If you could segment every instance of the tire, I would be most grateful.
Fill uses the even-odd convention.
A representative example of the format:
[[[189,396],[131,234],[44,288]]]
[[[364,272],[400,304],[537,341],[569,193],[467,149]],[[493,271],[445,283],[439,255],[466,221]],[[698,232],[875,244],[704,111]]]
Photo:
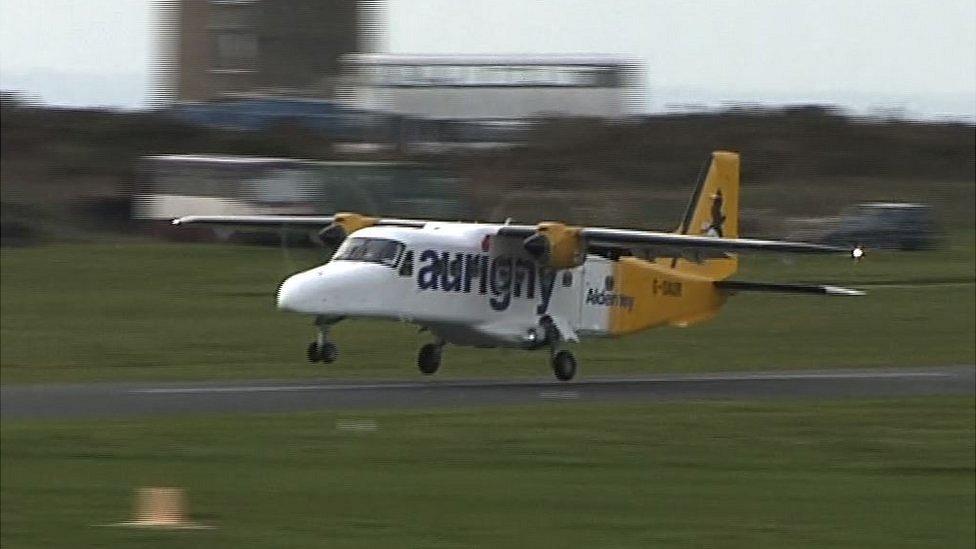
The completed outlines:
[[[338,349],[336,345],[331,343],[326,342],[322,347],[319,352],[319,359],[324,363],[331,363],[337,360],[338,356]]]
[[[423,374],[428,375],[434,374],[439,368],[441,360],[441,346],[434,344],[425,344],[419,351],[417,364],[419,369]]]
[[[318,362],[321,358],[317,342],[313,341],[308,345],[307,352],[307,359],[313,363]]]
[[[577,362],[574,356],[570,351],[563,350],[556,353],[552,358],[551,362],[554,374],[561,381],[571,381],[577,372]]]

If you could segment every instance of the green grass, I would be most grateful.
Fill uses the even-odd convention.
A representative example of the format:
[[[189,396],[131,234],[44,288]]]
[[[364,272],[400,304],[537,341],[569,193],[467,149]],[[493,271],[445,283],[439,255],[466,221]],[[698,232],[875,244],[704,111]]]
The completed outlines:
[[[415,350],[431,337],[412,326],[393,322],[351,321],[339,324],[333,333],[341,351],[340,361],[328,367],[307,365],[303,348],[315,333],[308,317],[276,312],[273,302],[275,287],[288,274],[312,264],[311,251],[296,251],[287,261],[276,248],[238,246],[125,243],[116,245],[81,245],[2,250],[2,301],[0,305],[0,368],[3,383],[100,380],[337,377],[415,377]],[[661,328],[617,340],[591,340],[578,347],[585,375],[687,371],[898,365],[933,365],[974,362],[974,259],[972,235],[967,235],[948,250],[925,253],[874,253],[859,265],[839,257],[795,258],[788,262],[772,257],[744,258],[739,279],[796,282],[834,282],[866,287],[871,294],[858,299],[745,294],[734,297],[715,321],[687,329]],[[548,376],[545,355],[521,351],[448,348],[442,376]]]
[[[614,406],[561,404],[438,411],[385,411],[83,422],[4,422],[2,433],[2,546],[11,548],[42,547],[629,547],[972,547],[974,536],[974,398],[929,398],[871,401],[725,403],[709,402]],[[192,520],[220,527],[214,531],[154,532],[92,526],[131,519],[133,490],[143,486],[181,486],[188,491]],[[373,433],[337,430],[337,420],[371,418],[378,428]]]

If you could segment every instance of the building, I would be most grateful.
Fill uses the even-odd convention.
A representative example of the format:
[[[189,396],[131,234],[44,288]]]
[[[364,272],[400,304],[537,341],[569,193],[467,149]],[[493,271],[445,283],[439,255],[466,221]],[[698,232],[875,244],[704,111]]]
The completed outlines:
[[[305,96],[331,96],[339,69],[340,55],[370,47],[371,37],[362,35],[362,19],[369,15],[356,0],[179,0],[175,13],[168,13],[169,28],[172,67],[168,67],[171,92],[177,101],[205,101],[221,98],[233,93],[254,91],[283,92]]]
[[[133,218],[146,221],[163,230],[170,228],[170,220],[184,215],[309,214],[321,215],[341,211],[353,211],[393,217],[468,219],[473,214],[469,191],[465,183],[438,167],[410,162],[370,161],[317,161],[283,158],[265,158],[219,155],[163,155],[143,157],[139,165],[139,178],[133,198]]]
[[[510,55],[414,55],[369,53],[382,42],[378,2],[347,0],[180,0],[168,19],[175,28],[169,83],[170,113],[191,123],[250,130],[297,124],[344,142],[393,143],[400,147],[420,144],[474,146],[504,146],[521,141],[538,118],[552,116],[622,118],[642,112],[642,65],[634,60],[611,55],[522,54]]]
[[[361,53],[343,55],[343,85],[339,98],[355,109],[384,111],[411,118],[434,120],[496,122],[517,121],[548,115],[620,118],[639,112],[641,68],[637,62],[616,56],[539,54],[523,55],[413,55]]]

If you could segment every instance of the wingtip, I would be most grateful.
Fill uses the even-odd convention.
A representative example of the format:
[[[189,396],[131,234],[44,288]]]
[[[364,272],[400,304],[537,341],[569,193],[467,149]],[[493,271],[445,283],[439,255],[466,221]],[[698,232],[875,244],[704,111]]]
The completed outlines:
[[[847,296],[863,296],[867,293],[861,290],[840,287],[834,286],[824,286],[824,290],[828,295]]]

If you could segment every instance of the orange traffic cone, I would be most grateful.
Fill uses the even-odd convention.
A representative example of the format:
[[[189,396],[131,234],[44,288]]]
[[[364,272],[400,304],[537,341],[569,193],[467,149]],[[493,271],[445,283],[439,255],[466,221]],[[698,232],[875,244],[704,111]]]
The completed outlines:
[[[135,508],[135,521],[112,524],[111,526],[167,529],[203,529],[212,528],[211,526],[196,524],[189,521],[186,515],[186,497],[183,489],[172,487],[150,487],[138,489],[136,493]]]

